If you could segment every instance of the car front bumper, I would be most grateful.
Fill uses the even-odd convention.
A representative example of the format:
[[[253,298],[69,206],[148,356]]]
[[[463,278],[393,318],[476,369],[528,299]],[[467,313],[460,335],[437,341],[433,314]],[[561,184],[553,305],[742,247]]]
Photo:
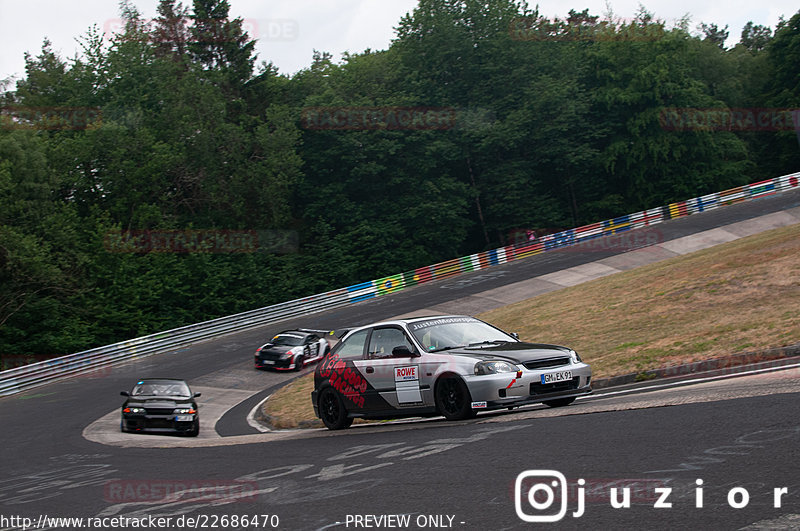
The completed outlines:
[[[187,432],[192,430],[198,417],[192,415],[192,420],[186,421],[176,421],[174,415],[168,416],[143,416],[122,416],[122,428],[126,431],[134,432],[138,431],[159,432],[179,432],[177,433]]]
[[[591,394],[591,370],[588,365],[580,363],[546,370],[523,370],[519,373],[504,373],[476,376],[468,376],[464,378],[470,393],[473,409],[496,409],[544,402],[550,400]],[[569,378],[551,383],[543,383],[542,375],[563,374],[569,370]]]
[[[283,359],[280,358],[276,359],[261,359],[256,357],[254,361],[254,367],[258,369],[290,370],[296,368],[294,363],[295,357]]]

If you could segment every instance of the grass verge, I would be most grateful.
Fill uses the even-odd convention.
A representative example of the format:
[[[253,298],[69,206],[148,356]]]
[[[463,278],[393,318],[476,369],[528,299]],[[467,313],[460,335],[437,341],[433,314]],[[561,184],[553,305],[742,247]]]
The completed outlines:
[[[506,330],[517,332],[523,340],[567,345],[578,351],[584,360],[591,364],[594,379],[639,372],[739,353],[800,343],[800,224],[770,231],[550,293],[484,313],[478,317]],[[316,427],[323,425],[314,416],[310,398],[314,376],[310,374],[296,380],[273,395],[264,405],[264,413],[276,428]]]
[[[313,387],[313,372],[295,379],[290,383],[271,395],[262,407],[262,419],[273,429],[311,428],[324,427],[322,423],[314,414],[312,403],[310,398]]]
[[[506,330],[518,332],[523,340],[549,342],[573,347],[592,367],[595,379],[718,357],[735,353],[790,345],[800,340],[800,224],[763,233],[711,248],[543,295],[515,304],[483,313],[479,317]]]

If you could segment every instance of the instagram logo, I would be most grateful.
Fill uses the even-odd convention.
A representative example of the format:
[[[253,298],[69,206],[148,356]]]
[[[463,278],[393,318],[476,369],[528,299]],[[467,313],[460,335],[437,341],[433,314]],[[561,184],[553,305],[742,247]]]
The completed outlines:
[[[561,520],[566,515],[568,498],[567,493],[567,480],[563,474],[554,470],[527,470],[518,475],[515,482],[514,495],[516,513],[521,520],[528,522],[555,522]],[[558,511],[554,512],[550,510],[558,498],[559,503]]]

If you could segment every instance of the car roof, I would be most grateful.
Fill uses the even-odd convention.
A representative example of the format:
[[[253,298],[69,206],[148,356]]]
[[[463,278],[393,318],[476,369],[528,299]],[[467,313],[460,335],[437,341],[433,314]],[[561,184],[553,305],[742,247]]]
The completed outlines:
[[[360,330],[366,328],[370,328],[382,326],[401,325],[406,325],[417,322],[426,321],[434,319],[459,318],[470,318],[479,321],[479,319],[466,315],[430,315],[428,316],[422,316],[406,318],[401,318],[378,322],[351,328],[349,332]]]
[[[170,378],[144,378],[137,380],[136,385],[144,383],[186,383],[186,381],[182,379]]]
[[[304,338],[312,334],[313,333],[305,331],[293,329],[291,330],[285,330],[277,333],[272,336],[273,338],[278,336],[285,335],[296,336]]]

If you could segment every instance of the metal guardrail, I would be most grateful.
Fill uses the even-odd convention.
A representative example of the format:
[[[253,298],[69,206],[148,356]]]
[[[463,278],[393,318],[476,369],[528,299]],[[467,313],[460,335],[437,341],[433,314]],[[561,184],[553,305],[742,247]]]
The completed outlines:
[[[800,172],[735,188],[545,236],[537,240],[478,253],[363,283],[274,305],[129,340],[0,372],[0,396],[10,395],[58,380],[104,369],[118,363],[158,353],[172,351],[205,340],[274,323],[290,318],[348,305],[399,291],[412,286],[494,266],[552,250],[586,242],[593,239],[655,224],[668,220],[714,209],[724,205],[755,199],[800,188]]]
[[[267,307],[153,334],[61,357],[51,359],[0,372],[0,396],[9,395],[60,379],[100,370],[116,363],[178,349],[208,339],[261,326],[286,319],[348,304],[346,293],[342,290],[336,290]]]

